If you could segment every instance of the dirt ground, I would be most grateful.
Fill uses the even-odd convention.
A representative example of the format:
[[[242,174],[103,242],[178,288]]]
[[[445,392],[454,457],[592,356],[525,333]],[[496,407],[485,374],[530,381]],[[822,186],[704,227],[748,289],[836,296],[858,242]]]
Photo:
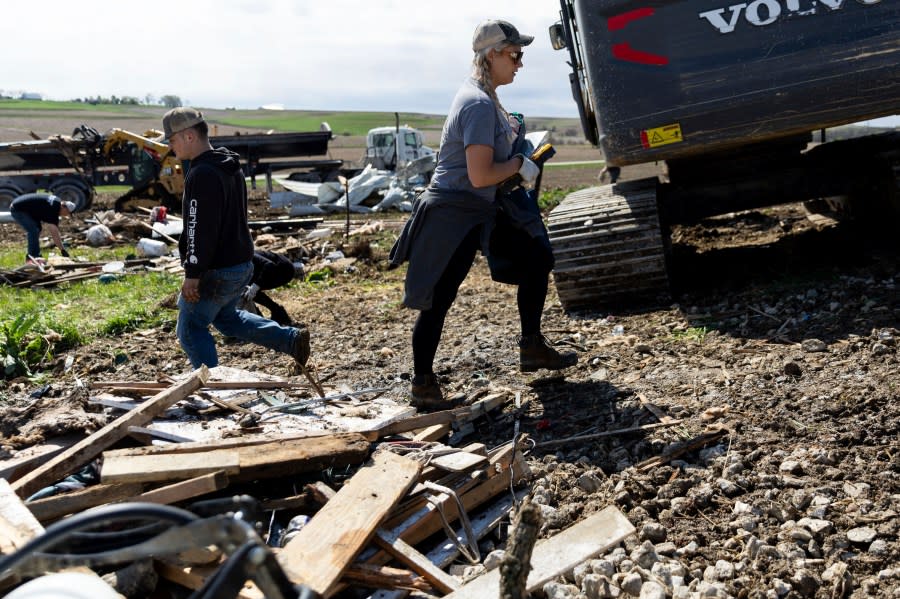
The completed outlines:
[[[529,454],[534,500],[542,504],[546,537],[611,504],[621,507],[640,535],[544,589],[548,597],[755,597],[900,597],[900,446],[898,442],[900,339],[900,260],[889,239],[847,226],[815,226],[797,205],[725,216],[673,231],[672,282],[675,295],[672,305],[634,310],[565,313],[552,287],[545,307],[544,332],[553,341],[578,353],[579,364],[561,373],[520,374],[517,369],[515,288],[492,282],[480,256],[449,315],[435,365],[447,393],[470,396],[505,388],[520,399],[479,423],[471,439],[494,446],[524,431],[535,443]],[[410,333],[416,313],[400,306],[404,269],[386,270],[390,239],[372,240],[352,269],[334,275],[333,284],[313,293],[287,289],[272,294],[312,331],[312,366],[328,383],[357,389],[387,386],[398,402],[405,402],[411,368]],[[41,401],[48,408],[71,393],[75,379],[148,380],[189,370],[172,329],[104,339],[74,351],[74,368],[53,378],[52,389]],[[219,343],[222,364],[290,376],[290,359],[244,343]],[[722,431],[719,439],[653,465],[645,462],[672,451],[681,443],[709,431]],[[20,407],[33,389],[25,379],[8,382],[4,393]],[[25,243],[11,225],[0,225],[3,244]],[[675,418],[677,423],[620,435],[613,431],[658,423]],[[76,220],[63,226],[70,235],[83,226]],[[1,421],[15,421],[7,407]],[[555,443],[578,434],[583,440]]]

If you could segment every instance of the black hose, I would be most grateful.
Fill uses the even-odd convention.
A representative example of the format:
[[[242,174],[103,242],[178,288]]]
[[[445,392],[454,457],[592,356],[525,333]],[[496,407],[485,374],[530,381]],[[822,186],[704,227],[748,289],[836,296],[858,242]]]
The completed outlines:
[[[0,559],[0,572],[12,569],[24,560],[36,553],[53,546],[73,533],[123,520],[148,519],[167,521],[177,525],[187,524],[198,519],[197,515],[182,509],[158,504],[134,502],[93,508],[47,527],[43,534],[31,540],[15,552]]]

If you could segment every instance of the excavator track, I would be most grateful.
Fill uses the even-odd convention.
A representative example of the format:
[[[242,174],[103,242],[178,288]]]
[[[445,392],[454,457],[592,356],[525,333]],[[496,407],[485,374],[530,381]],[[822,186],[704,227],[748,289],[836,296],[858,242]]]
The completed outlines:
[[[665,256],[665,247],[657,207],[656,182],[654,178],[613,185],[584,189],[568,195],[549,215],[548,227],[556,261],[554,278],[560,301],[566,310],[603,307],[659,304],[670,298]]]

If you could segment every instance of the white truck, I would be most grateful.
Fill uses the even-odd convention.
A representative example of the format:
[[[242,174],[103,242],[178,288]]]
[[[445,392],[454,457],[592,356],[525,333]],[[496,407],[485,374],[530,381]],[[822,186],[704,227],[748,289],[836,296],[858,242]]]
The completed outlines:
[[[397,125],[393,127],[389,126],[373,128],[367,132],[365,164],[370,164],[377,169],[394,171],[426,157],[434,158],[436,152],[431,148],[424,145],[424,137],[422,132],[407,125],[401,126]]]

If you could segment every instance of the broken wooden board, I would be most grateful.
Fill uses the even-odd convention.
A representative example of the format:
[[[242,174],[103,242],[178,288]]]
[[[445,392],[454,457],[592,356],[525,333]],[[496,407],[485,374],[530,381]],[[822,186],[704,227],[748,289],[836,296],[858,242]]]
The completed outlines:
[[[476,467],[487,464],[487,457],[463,451],[456,452],[432,458],[429,464],[446,471],[451,472],[461,472],[468,471]]]
[[[224,470],[233,482],[290,475],[361,463],[369,456],[370,448],[368,440],[359,433],[338,434],[286,439],[267,439],[263,442],[240,446],[237,439],[218,443],[189,443],[108,451],[103,453],[104,463],[100,473],[102,482],[143,482],[177,480]]]
[[[430,583],[433,588],[443,593],[449,593],[460,588],[459,582],[452,576],[445,572],[413,547],[401,539],[397,538],[391,538],[385,530],[379,528],[374,539],[375,543],[399,561],[404,563]]]
[[[391,422],[370,430],[377,438],[381,438],[443,424],[471,422],[506,403],[509,394],[504,391],[487,396],[468,406],[409,417]]]
[[[223,489],[228,486],[229,480],[227,475],[223,470],[208,474],[145,492],[135,497],[133,501],[154,503],[167,505]]]
[[[13,483],[13,488],[20,497],[26,497],[44,487],[54,483],[82,467],[100,454],[105,449],[126,436],[129,426],[140,426],[149,422],[156,416],[178,401],[187,397],[207,380],[208,370],[204,365],[194,371],[181,382],[163,391],[144,402],[137,408],[125,414],[34,470]]]
[[[154,482],[186,479],[221,471],[229,475],[236,475],[240,470],[240,457],[237,451],[231,450],[213,451],[201,454],[172,454],[133,456],[104,456],[101,472],[101,483],[106,484],[137,482]]]
[[[531,570],[527,579],[527,591],[531,592],[541,589],[543,584],[564,573],[571,570],[577,565],[594,557],[634,533],[635,528],[619,509],[613,506],[609,506],[548,539],[539,540],[534,548],[531,560]],[[500,572],[497,568],[475,579],[456,591],[444,597],[444,599],[496,599],[500,594]]]
[[[0,479],[0,554],[7,555],[13,553],[44,532],[43,527],[15,493],[5,479]],[[7,570],[0,573],[0,591],[19,583],[21,579],[19,575]]]
[[[329,597],[343,571],[370,540],[389,510],[402,498],[415,482],[421,468],[420,463],[392,453],[383,451],[375,454],[371,464],[360,468],[308,523],[287,544],[279,556],[279,560],[292,582],[305,585],[325,597]]]
[[[44,532],[44,528],[31,512],[22,502],[5,479],[0,479],[0,553],[7,555],[14,552],[31,540]]]
[[[31,501],[26,504],[28,508],[39,521],[46,523],[67,515],[105,504],[126,500],[140,493],[144,487],[140,484],[131,482],[131,484],[95,485],[78,490]]]

